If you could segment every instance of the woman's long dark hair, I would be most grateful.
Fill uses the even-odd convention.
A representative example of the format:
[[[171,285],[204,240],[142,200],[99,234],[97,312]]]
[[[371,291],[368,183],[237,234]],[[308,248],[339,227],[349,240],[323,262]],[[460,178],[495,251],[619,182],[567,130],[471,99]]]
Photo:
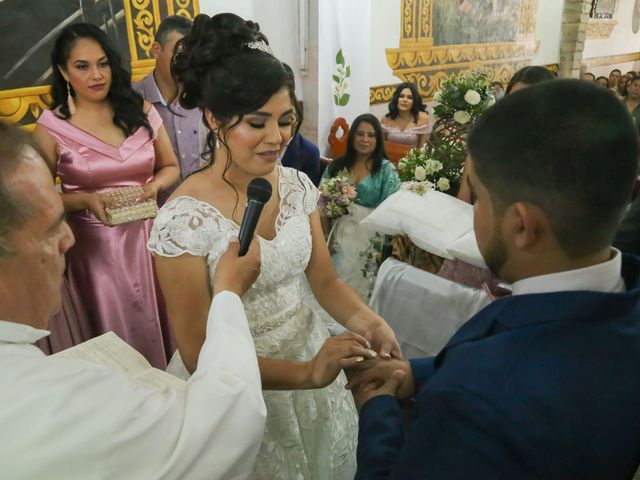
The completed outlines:
[[[521,82],[527,85],[531,85],[556,79],[556,75],[545,67],[541,66],[526,66],[517,71],[510,80],[505,90],[505,95],[509,94],[517,82]]]
[[[371,175],[375,175],[381,168],[383,159],[385,159],[386,155],[380,122],[375,116],[369,113],[365,113],[358,116],[353,122],[350,128],[347,140],[347,149],[345,155],[335,160],[329,165],[328,170],[331,177],[335,176],[339,171],[345,168],[351,170],[357,159],[357,153],[354,146],[356,132],[361,123],[368,123],[373,127],[376,139],[376,146],[369,158],[372,160],[371,169]]]
[[[132,89],[130,74],[122,65],[121,57],[118,52],[113,46],[109,38],[101,29],[94,25],[86,23],[78,23],[70,25],[63,29],[56,39],[51,56],[53,81],[52,86],[52,101],[50,107],[54,109],[59,107],[59,112],[67,119],[71,116],[67,102],[67,83],[59,69],[66,70],[71,51],[79,39],[90,39],[96,41],[102,48],[109,62],[112,78],[111,85],[107,97],[114,112],[113,123],[123,131],[127,137],[131,135],[140,127],[145,127],[148,131],[151,138],[154,134],[143,108],[144,103],[142,97]],[[71,86],[72,96],[76,94]]]
[[[408,82],[404,82],[397,87],[389,104],[389,112],[385,115],[391,119],[395,119],[398,117],[399,113],[398,103],[401,92],[405,89],[410,89],[413,98],[413,102],[411,112],[414,122],[418,123],[418,117],[420,112],[425,112],[426,108],[420,95],[417,90],[416,86],[412,83]]]

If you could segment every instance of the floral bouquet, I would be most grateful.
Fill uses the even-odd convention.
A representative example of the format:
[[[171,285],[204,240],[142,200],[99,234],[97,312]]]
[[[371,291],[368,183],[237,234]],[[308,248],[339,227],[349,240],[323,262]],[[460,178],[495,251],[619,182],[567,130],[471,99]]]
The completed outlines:
[[[449,144],[440,143],[437,147],[428,142],[421,148],[415,148],[409,151],[408,155],[400,160],[398,164],[399,175],[404,188],[422,195],[431,189],[455,195],[459,189],[462,172],[462,164],[464,160],[464,147],[461,142],[453,142]]]
[[[436,92],[433,98],[435,115],[440,119],[454,119],[457,124],[464,125],[474,122],[484,111],[496,102],[491,91],[489,82],[486,76],[480,73],[475,73],[469,76],[459,76],[453,75],[443,82],[440,90]]]
[[[319,187],[320,193],[321,194],[319,203],[321,211],[328,219],[335,219],[348,213],[349,207],[357,195],[356,187],[351,180],[346,169],[342,169],[333,177],[323,179]]]

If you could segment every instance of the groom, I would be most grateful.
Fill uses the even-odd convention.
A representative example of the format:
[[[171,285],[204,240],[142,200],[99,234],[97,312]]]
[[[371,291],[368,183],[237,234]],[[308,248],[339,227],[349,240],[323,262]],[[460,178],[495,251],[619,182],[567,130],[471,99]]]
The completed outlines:
[[[362,361],[362,371],[350,382],[361,410],[357,479],[487,479],[630,479],[640,459],[640,258],[623,255],[610,245],[629,199],[638,167],[639,146],[635,128],[623,105],[608,91],[586,82],[565,80],[534,86],[504,98],[479,119],[468,139],[470,162],[468,181],[476,199],[474,206],[474,228],[481,252],[493,273],[513,284],[513,295],[493,302],[466,323],[437,356],[405,362],[394,360]],[[413,419],[404,433],[399,400],[413,398]]]

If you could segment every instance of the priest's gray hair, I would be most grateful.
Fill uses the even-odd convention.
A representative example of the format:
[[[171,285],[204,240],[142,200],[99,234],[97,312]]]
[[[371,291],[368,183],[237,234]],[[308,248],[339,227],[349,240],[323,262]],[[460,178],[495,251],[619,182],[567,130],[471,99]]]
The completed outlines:
[[[0,121],[0,260],[12,255],[15,251],[10,234],[20,227],[31,215],[31,207],[28,201],[11,187],[10,180],[17,168],[25,160],[24,151],[26,147],[35,148],[30,136],[22,129],[4,122]]]

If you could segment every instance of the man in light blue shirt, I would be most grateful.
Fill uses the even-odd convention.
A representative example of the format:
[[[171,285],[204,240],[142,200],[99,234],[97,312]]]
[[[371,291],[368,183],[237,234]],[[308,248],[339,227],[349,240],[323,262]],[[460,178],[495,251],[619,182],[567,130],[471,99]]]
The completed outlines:
[[[176,43],[190,32],[192,25],[190,20],[181,16],[175,15],[164,18],[157,31],[154,43],[151,48],[151,53],[156,62],[156,68],[141,81],[134,85],[134,89],[155,107],[162,119],[179,162],[181,175],[177,183],[163,191],[158,197],[158,204],[161,206],[182,181],[190,174],[202,167],[204,163],[200,156],[204,149],[206,141],[206,131],[202,122],[202,112],[198,109],[184,109],[177,101],[179,86],[171,74],[170,66]]]

